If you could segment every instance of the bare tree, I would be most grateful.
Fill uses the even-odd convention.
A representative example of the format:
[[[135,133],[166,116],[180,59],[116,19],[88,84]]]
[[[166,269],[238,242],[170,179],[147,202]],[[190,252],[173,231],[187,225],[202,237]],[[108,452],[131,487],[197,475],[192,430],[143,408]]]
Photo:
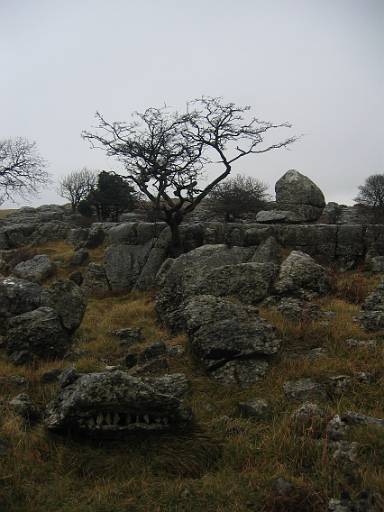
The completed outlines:
[[[135,113],[132,123],[106,121],[102,115],[97,113],[98,124],[96,133],[84,131],[83,137],[91,142],[91,146],[104,148],[108,155],[117,157],[124,165],[130,179],[162,214],[171,229],[174,249],[180,246],[178,227],[186,215],[193,210],[211,191],[214,187],[230,174],[233,164],[247,155],[265,153],[272,150],[286,147],[295,141],[296,137],[290,137],[277,142],[266,142],[265,137],[275,129],[292,127],[289,123],[275,124],[258,120],[255,116],[246,120],[246,113],[250,110],[249,106],[237,106],[232,103],[224,104],[220,98],[203,97],[187,104],[186,112],[180,114],[167,108],[149,108],[143,113]],[[203,168],[210,164],[219,168],[217,177],[201,188],[198,183],[203,174]]]
[[[73,171],[60,180],[58,190],[58,194],[62,197],[70,201],[73,212],[76,211],[80,202],[86,198],[91,191],[95,189],[97,182],[97,173],[85,167],[80,170]]]
[[[233,178],[227,178],[216,186],[211,192],[208,197],[209,202],[207,206],[210,211],[214,213],[223,215],[226,221],[231,221],[246,213],[254,213],[262,210],[265,206],[269,198],[267,191],[269,186],[255,177],[245,176],[239,174]]]
[[[0,204],[7,199],[13,200],[16,196],[24,197],[30,194],[38,191],[39,187],[49,182],[49,176],[45,168],[46,163],[37,151],[35,142],[30,142],[24,138],[19,137],[14,139],[8,139],[0,140]]]
[[[361,207],[365,207],[372,215],[373,222],[382,222],[384,217],[384,174],[375,174],[366,178],[364,185],[359,186],[359,195],[353,200]]]

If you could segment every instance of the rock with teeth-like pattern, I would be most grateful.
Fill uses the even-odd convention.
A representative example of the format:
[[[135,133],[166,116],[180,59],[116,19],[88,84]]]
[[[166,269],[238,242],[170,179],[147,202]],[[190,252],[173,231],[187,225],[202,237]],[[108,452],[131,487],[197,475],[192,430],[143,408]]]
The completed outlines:
[[[118,370],[111,372],[92,373],[81,375],[72,383],[62,388],[57,397],[46,407],[45,424],[48,429],[53,431],[64,432],[69,430],[86,432],[98,435],[140,431],[160,431],[178,427],[186,427],[192,420],[191,410],[184,405],[179,397],[186,391],[185,382],[178,373],[175,379],[171,379],[171,375],[155,378],[141,378],[135,377],[123,371]]]

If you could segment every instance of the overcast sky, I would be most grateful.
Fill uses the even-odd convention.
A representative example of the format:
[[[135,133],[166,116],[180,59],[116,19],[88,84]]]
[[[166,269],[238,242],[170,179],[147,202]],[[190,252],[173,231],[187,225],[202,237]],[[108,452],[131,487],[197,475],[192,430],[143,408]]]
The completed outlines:
[[[293,124],[292,134],[303,134],[302,138],[288,150],[281,150],[241,160],[233,171],[259,177],[273,187],[275,182],[286,170],[294,168],[309,176],[323,189],[327,201],[351,203],[358,187],[370,173],[384,173],[384,0],[33,0],[0,0],[0,138],[22,136],[36,141],[41,154],[47,161],[54,180],[72,170],[85,166],[97,169],[119,169],[101,150],[92,150],[79,134],[95,125],[94,114],[97,109],[109,120],[128,120],[132,111],[165,104],[182,108],[186,101],[203,95],[221,96],[227,101],[250,105],[258,117],[276,122],[289,121]],[[54,184],[32,200],[31,205],[64,201],[56,195]]]

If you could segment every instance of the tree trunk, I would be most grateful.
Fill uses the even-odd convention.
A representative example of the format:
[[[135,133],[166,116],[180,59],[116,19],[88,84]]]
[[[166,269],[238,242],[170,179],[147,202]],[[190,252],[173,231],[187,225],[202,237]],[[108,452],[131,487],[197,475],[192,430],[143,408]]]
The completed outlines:
[[[171,234],[171,238],[170,257],[178,257],[182,252],[182,244],[181,242],[179,226],[183,220],[183,216],[179,211],[174,212],[167,212],[166,219],[167,224],[170,228]]]

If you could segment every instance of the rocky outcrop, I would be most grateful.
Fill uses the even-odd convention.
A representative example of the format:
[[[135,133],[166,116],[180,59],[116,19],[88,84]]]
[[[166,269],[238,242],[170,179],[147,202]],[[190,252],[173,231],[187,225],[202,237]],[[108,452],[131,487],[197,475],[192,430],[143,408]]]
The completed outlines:
[[[307,177],[295,170],[289,170],[277,181],[275,186],[276,198],[276,210],[287,210],[294,213],[303,222],[314,221],[319,219],[325,206],[325,201],[324,196],[318,186]]]
[[[211,272],[216,271],[217,280],[220,280],[220,268],[224,275],[230,272],[223,267],[244,263],[249,259],[255,250],[251,248],[229,247],[220,243],[219,245],[205,245],[180,256],[176,260],[166,261],[167,271],[160,270],[160,277],[163,284],[156,300],[156,309],[162,321],[175,330],[182,328],[182,310],[186,299],[203,292],[204,288],[211,288],[208,277]],[[225,292],[226,283],[221,281],[223,287],[221,291]]]
[[[185,387],[179,378],[173,379],[171,375],[157,378],[140,378],[132,376],[125,372],[117,370],[110,372],[104,372],[81,375],[69,384],[63,386],[57,397],[47,406],[45,418],[45,425],[50,430],[61,432],[78,432],[90,435],[111,437],[138,432],[146,433],[166,431],[178,428],[184,428],[190,425],[192,418],[191,410],[185,406],[179,397],[185,392]]]

